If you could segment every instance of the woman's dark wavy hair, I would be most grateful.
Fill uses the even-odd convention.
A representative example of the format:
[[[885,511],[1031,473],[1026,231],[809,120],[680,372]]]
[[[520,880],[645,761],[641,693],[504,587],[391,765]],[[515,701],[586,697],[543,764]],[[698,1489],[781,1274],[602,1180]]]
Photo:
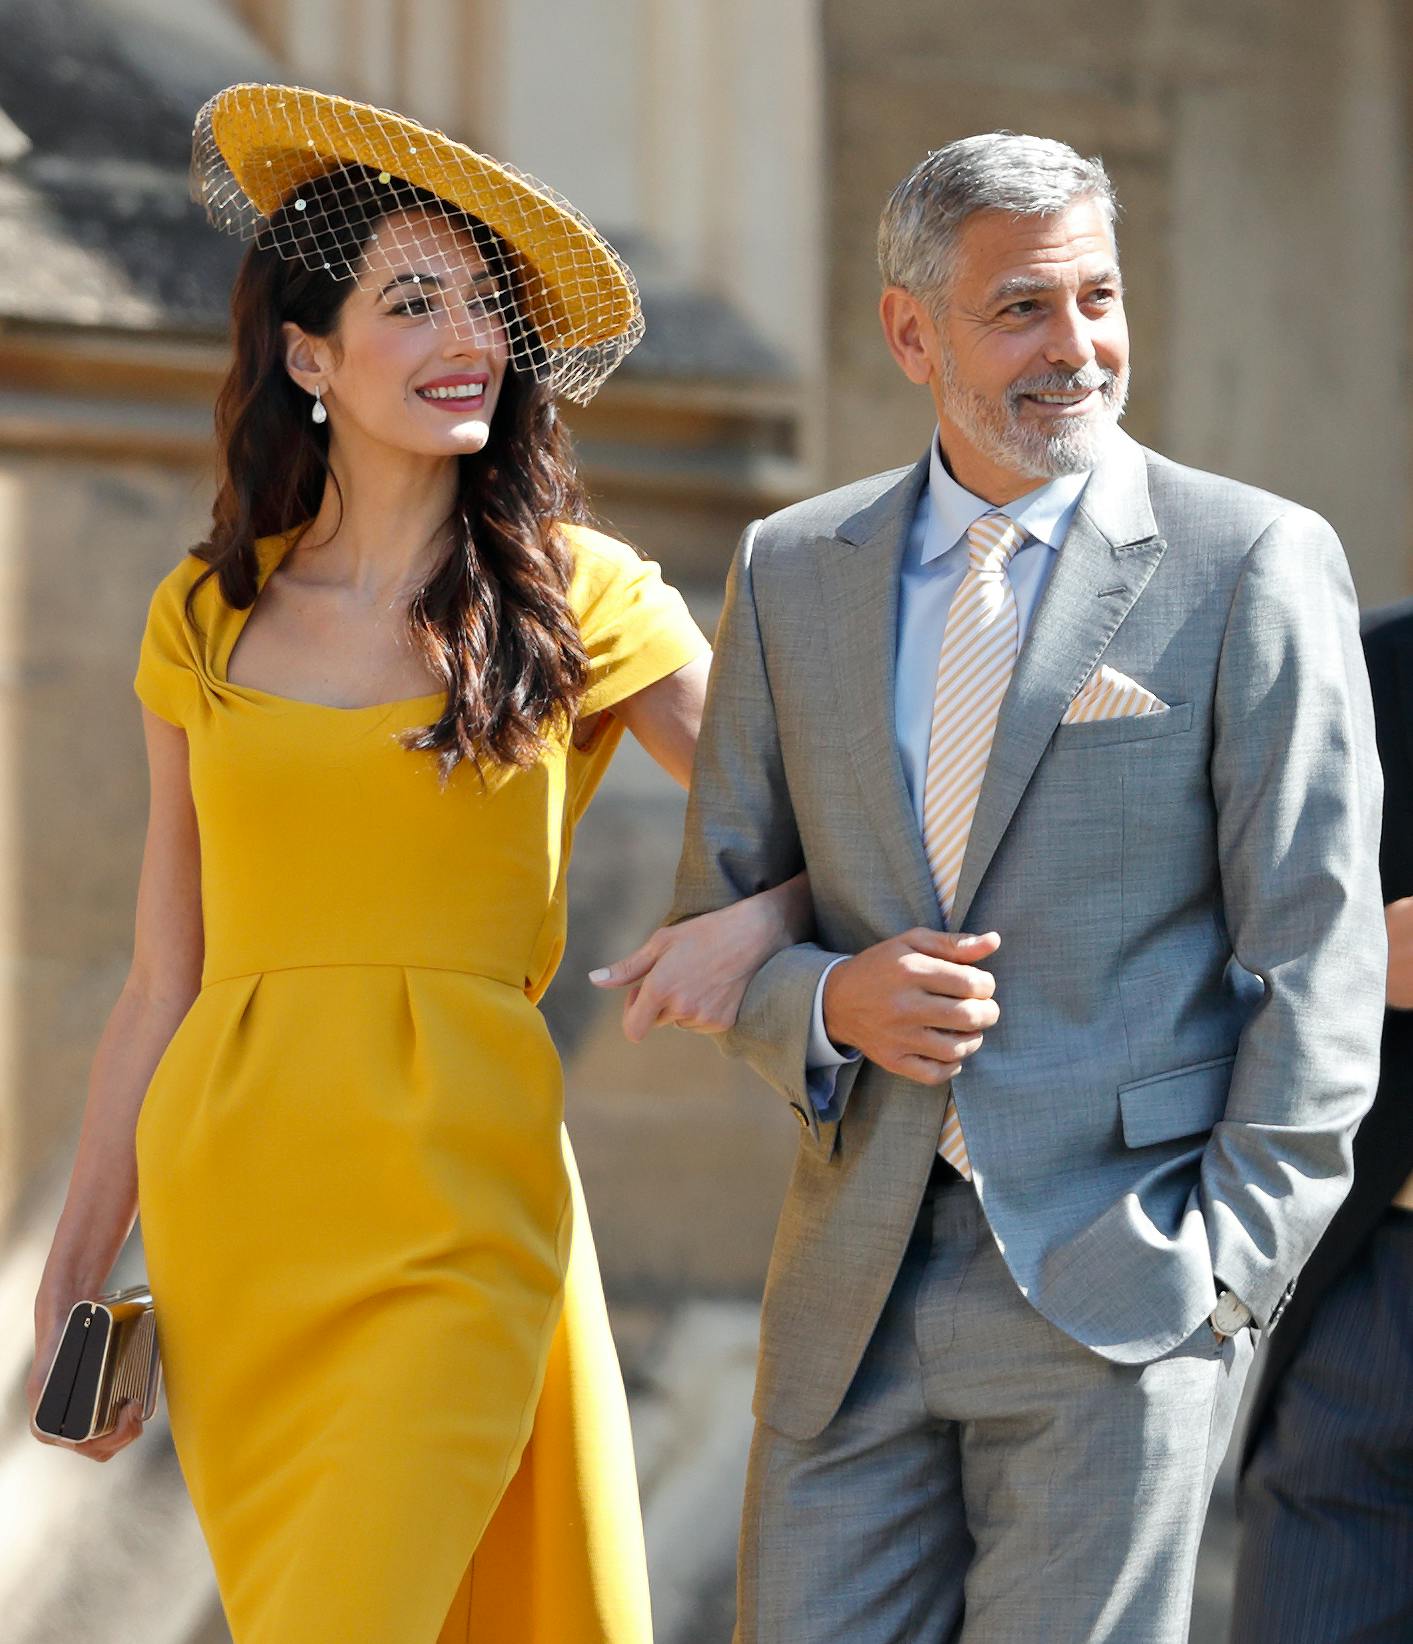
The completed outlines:
[[[540,756],[547,730],[571,723],[587,680],[589,662],[567,597],[574,563],[557,527],[591,518],[568,437],[549,392],[531,373],[507,367],[486,447],[474,456],[460,456],[448,551],[410,603],[409,624],[425,659],[447,690],[437,721],[407,735],[408,747],[433,752],[444,780],[462,760],[528,767]],[[292,530],[314,518],[332,474],[328,459],[328,426],[311,421],[309,396],[287,375],[281,325],[290,321],[313,336],[332,336],[364,252],[386,210],[387,191],[366,167],[349,165],[300,188],[312,209],[300,216],[287,201],[248,251],[235,282],[232,300],[233,361],[216,401],[215,422],[221,472],[209,539],[193,551],[209,565],[191,592],[214,575],[229,606],[248,609],[259,591],[256,539]],[[522,343],[541,348],[524,315],[517,255],[478,218],[453,213],[449,221],[473,234],[481,256],[513,303],[507,322]],[[449,210],[437,197],[417,189],[415,199],[436,219]],[[397,189],[399,211],[410,203],[406,184]],[[276,251],[293,241],[298,256]]]

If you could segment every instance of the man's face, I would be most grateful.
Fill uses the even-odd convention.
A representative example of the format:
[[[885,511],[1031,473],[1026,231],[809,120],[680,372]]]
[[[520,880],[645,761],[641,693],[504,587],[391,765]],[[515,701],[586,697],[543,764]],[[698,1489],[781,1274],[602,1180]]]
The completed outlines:
[[[1115,248],[1103,211],[1095,201],[1080,201],[1058,216],[1016,218],[992,209],[976,213],[961,226],[952,282],[930,327],[922,326],[944,451],[955,469],[977,469],[977,459],[999,478],[1033,483],[1094,466],[1104,441],[1121,416],[1128,389],[1128,335]]]

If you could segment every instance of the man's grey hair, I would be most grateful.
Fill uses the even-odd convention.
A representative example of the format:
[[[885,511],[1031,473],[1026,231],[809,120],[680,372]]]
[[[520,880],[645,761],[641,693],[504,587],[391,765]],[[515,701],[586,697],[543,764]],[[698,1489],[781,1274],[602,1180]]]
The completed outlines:
[[[899,286],[921,299],[940,304],[947,297],[960,227],[967,217],[980,210],[998,210],[1018,216],[1058,215],[1077,202],[1092,199],[1100,206],[1113,237],[1118,208],[1113,186],[1099,157],[1086,158],[1058,140],[1002,131],[959,139],[929,154],[896,186],[882,214],[878,235],[878,260],[884,284]]]

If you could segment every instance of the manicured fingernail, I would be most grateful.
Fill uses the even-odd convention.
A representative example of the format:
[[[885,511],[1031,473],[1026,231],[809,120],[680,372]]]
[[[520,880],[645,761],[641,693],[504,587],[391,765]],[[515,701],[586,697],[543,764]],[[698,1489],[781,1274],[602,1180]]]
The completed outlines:
[[[597,984],[602,984],[610,979],[610,969],[606,967],[602,967],[588,972],[588,977],[591,982]]]

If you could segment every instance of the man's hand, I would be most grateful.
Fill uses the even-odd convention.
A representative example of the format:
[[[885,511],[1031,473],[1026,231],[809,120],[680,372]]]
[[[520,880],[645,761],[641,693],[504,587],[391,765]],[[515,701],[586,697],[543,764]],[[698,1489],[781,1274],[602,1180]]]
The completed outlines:
[[[1389,950],[1386,1001],[1389,1007],[1404,1010],[1413,1009],[1413,897],[1405,897],[1388,904],[1385,910]]]
[[[917,929],[876,945],[835,966],[826,980],[823,1002],[826,1033],[835,1045],[852,1047],[886,1070],[931,1087],[951,1080],[961,1062],[980,1048],[983,1033],[1000,1019],[994,998],[994,976],[976,965],[999,949],[1000,937],[994,932],[976,936]]]

